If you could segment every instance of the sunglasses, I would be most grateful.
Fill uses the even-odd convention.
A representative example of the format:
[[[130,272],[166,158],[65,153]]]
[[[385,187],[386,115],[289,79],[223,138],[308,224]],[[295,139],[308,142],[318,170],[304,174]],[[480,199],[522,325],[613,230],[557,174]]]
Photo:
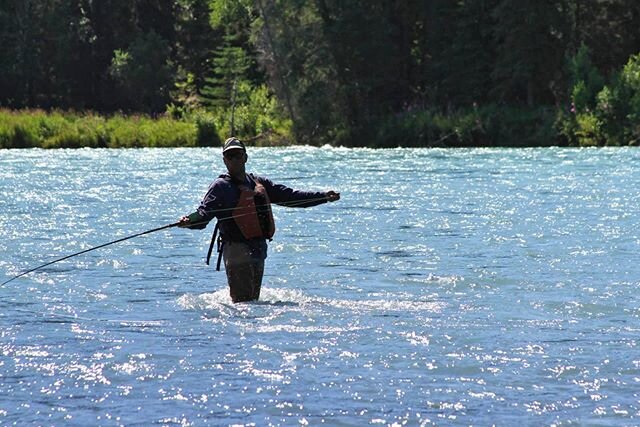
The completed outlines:
[[[238,159],[244,157],[244,152],[241,151],[236,149],[226,153],[224,153],[224,157],[227,159],[231,160]]]

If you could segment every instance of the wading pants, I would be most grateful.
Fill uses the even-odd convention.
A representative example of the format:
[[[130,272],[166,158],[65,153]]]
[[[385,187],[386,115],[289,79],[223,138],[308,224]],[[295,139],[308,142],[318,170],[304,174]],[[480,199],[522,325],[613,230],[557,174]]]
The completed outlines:
[[[259,299],[264,269],[264,256],[261,251],[243,242],[236,242],[226,241],[223,247],[223,256],[228,283],[230,290],[230,295],[233,302],[255,301]]]

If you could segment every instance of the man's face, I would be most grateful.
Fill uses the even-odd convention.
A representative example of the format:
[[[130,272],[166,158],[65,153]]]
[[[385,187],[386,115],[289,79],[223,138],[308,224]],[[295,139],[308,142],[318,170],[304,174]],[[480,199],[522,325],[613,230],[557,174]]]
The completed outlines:
[[[245,169],[245,166],[247,159],[246,153],[240,149],[234,149],[226,152],[223,156],[224,162],[227,168],[228,172],[232,175],[235,173],[243,173]]]

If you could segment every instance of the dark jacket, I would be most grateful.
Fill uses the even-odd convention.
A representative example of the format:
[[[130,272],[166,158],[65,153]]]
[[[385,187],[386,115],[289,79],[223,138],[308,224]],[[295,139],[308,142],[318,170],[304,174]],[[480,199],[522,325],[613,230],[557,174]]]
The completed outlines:
[[[213,218],[217,218],[219,222],[220,232],[224,241],[245,241],[240,231],[232,217],[232,211],[237,206],[240,193],[238,185],[227,173],[218,177],[210,186],[197,211],[189,215],[190,221],[195,224],[189,227],[195,229],[204,229]],[[327,202],[326,193],[322,192],[311,192],[295,190],[281,184],[275,184],[267,178],[252,174],[245,176],[245,182],[239,183],[255,189],[255,182],[262,184],[265,188],[272,204],[290,207],[311,207]]]

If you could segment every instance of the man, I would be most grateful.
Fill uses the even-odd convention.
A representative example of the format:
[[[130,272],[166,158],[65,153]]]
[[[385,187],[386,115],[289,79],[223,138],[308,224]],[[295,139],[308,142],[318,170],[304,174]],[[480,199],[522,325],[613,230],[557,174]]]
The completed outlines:
[[[224,142],[222,154],[228,172],[219,176],[210,186],[197,211],[181,218],[179,227],[203,230],[214,217],[219,221],[215,228],[220,230],[220,239],[218,249],[223,257],[232,302],[254,301],[259,299],[264,267],[264,261],[267,256],[267,239],[271,239],[275,231],[275,226],[270,206],[271,203],[291,207],[308,207],[339,200],[341,195],[335,191],[321,192],[311,192],[294,190],[283,185],[274,183],[269,179],[252,174],[247,174],[245,167],[248,158],[245,145],[239,139],[231,137]],[[216,232],[211,243],[213,247]]]

